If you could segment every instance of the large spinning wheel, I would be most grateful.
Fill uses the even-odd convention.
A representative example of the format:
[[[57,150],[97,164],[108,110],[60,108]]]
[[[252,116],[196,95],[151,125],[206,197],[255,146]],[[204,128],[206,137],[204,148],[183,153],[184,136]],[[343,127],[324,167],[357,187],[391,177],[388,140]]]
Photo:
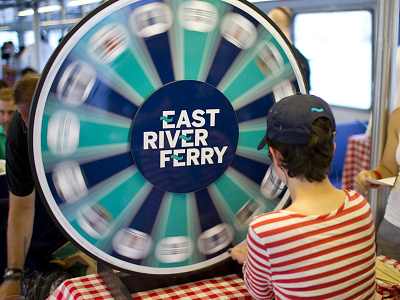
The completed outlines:
[[[226,250],[245,241],[248,223],[255,215],[274,210],[278,200],[267,199],[260,193],[260,184],[270,164],[266,150],[257,152],[256,148],[265,133],[265,117],[271,105],[282,97],[299,91],[306,92],[300,69],[287,41],[261,12],[248,3],[234,0],[185,1],[181,0],[151,1],[111,0],[102,4],[74,27],[57,48],[43,72],[34,98],[29,124],[29,139],[31,159],[39,189],[56,222],[75,244],[96,259],[123,271],[151,274],[175,274],[196,271],[227,259]]]

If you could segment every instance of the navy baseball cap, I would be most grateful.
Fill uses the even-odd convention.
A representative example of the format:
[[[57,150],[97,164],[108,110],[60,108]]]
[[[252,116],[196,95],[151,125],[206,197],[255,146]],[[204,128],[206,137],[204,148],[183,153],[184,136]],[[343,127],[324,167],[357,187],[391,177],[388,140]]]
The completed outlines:
[[[256,149],[260,150],[265,147],[268,138],[273,141],[279,142],[284,144],[299,145],[303,145],[308,144],[309,140],[311,126],[315,120],[321,117],[325,117],[330,121],[332,132],[336,132],[336,126],[334,117],[329,105],[325,101],[318,97],[306,94],[297,94],[283,98],[278,102],[272,105],[267,116],[267,127],[266,134]]]

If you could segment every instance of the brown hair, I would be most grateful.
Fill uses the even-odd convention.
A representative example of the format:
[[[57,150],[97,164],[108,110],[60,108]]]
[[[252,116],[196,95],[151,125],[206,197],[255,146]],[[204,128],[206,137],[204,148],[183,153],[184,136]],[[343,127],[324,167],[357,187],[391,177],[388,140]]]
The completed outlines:
[[[284,13],[288,19],[289,23],[290,26],[293,23],[294,17],[294,16],[292,12],[289,8],[284,6],[279,6],[281,7],[276,7],[275,9],[280,11]]]
[[[290,145],[277,142],[271,140],[267,140],[268,146],[278,150],[282,156],[282,166],[288,171],[288,176],[293,178],[296,177],[308,180],[310,183],[315,181],[320,182],[326,178],[331,169],[334,153],[334,144],[333,139],[334,137],[329,120],[325,118],[319,118],[311,125],[309,143],[306,145]]]
[[[8,87],[6,88],[0,88],[0,100],[8,102],[13,100],[13,88],[8,88]]]
[[[17,83],[15,86],[13,96],[14,103],[21,111],[21,108],[25,109],[28,107],[30,107],[31,103],[40,75],[38,74],[29,74],[31,75],[26,75],[22,77],[21,78]]]
[[[294,16],[291,10],[287,7],[283,6],[280,6],[273,9],[268,13],[268,17],[269,17],[275,22],[278,27],[282,29],[282,27],[287,29],[291,31],[293,26]],[[281,13],[277,14],[278,10]]]

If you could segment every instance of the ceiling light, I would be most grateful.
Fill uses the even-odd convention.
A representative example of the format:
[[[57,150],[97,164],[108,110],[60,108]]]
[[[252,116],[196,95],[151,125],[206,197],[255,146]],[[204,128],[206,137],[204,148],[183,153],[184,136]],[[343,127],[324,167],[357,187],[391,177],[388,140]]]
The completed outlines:
[[[61,6],[58,6],[55,5],[51,6],[46,6],[38,8],[38,12],[41,13],[46,13],[48,12],[61,10]],[[35,14],[33,9],[26,9],[28,10],[20,11],[18,12],[18,16],[27,16]]]
[[[40,13],[44,13],[53,11],[57,11],[61,10],[61,6],[53,5],[51,6],[46,6],[38,8],[38,12]]]
[[[34,13],[33,9],[27,9],[29,10],[20,11],[18,12],[18,16],[26,16],[33,15]]]

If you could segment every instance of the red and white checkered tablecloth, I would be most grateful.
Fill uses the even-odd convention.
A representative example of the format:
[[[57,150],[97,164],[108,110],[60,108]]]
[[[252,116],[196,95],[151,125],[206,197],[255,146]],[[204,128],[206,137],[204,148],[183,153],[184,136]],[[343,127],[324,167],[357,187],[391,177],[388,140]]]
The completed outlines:
[[[348,138],[348,141],[345,159],[342,176],[341,188],[346,189],[355,190],[355,177],[360,171],[369,169],[370,155],[371,140],[364,134],[359,134],[357,135],[353,135]]]
[[[400,281],[398,284],[394,285],[390,285],[378,279],[376,279],[376,293],[381,296],[380,297],[379,299],[390,300],[400,300]],[[385,264],[390,266],[400,272],[400,262],[382,255],[378,255],[376,259],[379,260]],[[378,299],[378,297],[375,298]]]
[[[133,293],[132,296],[135,300],[148,299],[154,300],[161,299],[174,299],[191,300],[222,299],[229,300],[233,299],[242,300],[251,300],[251,297],[246,288],[243,280],[235,274],[199,281],[191,283],[173,286],[141,292]],[[93,299],[97,300],[104,299],[114,299],[101,278],[98,274],[93,274],[68,280],[58,287],[47,300],[58,300],[65,299],[76,300]]]
[[[111,294],[105,284],[98,273],[85,276],[81,277],[77,277],[72,279],[67,280],[58,287],[47,299],[48,300],[76,299],[78,300],[89,299],[94,299],[98,300],[103,299],[108,299],[112,300],[113,298]]]
[[[227,300],[230,299],[251,300],[251,297],[246,288],[243,280],[236,275],[228,275],[226,276],[213,278],[192,283],[185,285],[180,285],[172,286],[167,288],[150,290],[151,291],[140,292],[132,294],[135,300],[137,299],[142,300],[149,299],[154,300],[177,299],[190,300],[213,299],[223,299]]]

